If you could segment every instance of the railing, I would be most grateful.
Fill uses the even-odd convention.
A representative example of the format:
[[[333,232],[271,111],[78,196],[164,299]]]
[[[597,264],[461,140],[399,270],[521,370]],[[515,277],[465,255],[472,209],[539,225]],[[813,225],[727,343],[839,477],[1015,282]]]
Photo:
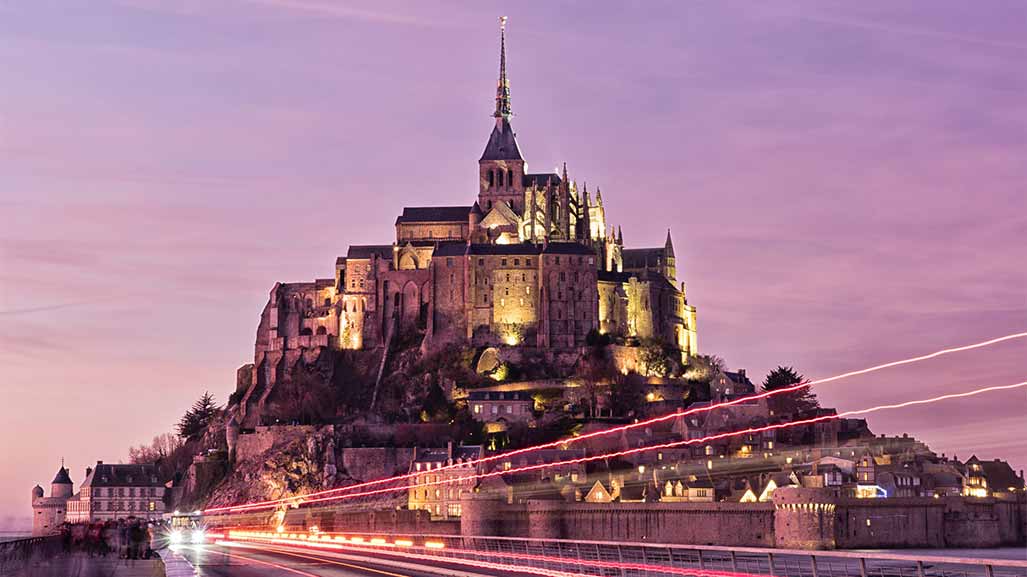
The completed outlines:
[[[622,577],[680,575],[713,577],[1027,577],[1027,560],[1012,560],[847,551],[822,551],[595,541],[552,540],[498,537],[338,533],[273,533],[262,530],[231,530],[227,532],[229,540],[246,541],[278,546],[304,547],[351,554],[370,553],[383,557],[407,557],[465,564],[470,561],[498,566],[522,566],[543,569],[552,574]]]
[[[26,567],[35,561],[55,556],[61,552],[62,545],[60,536],[47,536],[45,537],[36,537],[0,542],[0,575],[7,575]]]

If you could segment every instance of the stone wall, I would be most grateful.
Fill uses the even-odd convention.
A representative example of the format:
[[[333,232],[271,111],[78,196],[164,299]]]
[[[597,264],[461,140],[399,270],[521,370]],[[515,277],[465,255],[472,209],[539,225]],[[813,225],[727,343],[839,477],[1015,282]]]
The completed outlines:
[[[611,503],[599,504],[557,501],[530,501],[526,504],[509,505],[477,498],[463,500],[462,534],[483,534],[548,539],[601,540],[767,547],[774,545],[774,510],[771,504],[705,503]]]
[[[313,426],[304,426],[281,425],[277,426],[266,426],[256,427],[254,432],[239,434],[236,444],[235,456],[237,461],[247,461],[258,457],[273,447],[276,442],[290,441],[294,439],[309,436],[318,429]]]
[[[911,498],[907,499],[837,499],[828,489],[783,489],[776,490],[773,503],[620,503],[596,504],[558,501],[530,501],[525,504],[510,504],[475,494],[462,500],[461,534],[467,535],[488,535],[550,539],[656,542],[660,543],[812,549],[983,547],[1007,546],[1024,543],[1025,504],[987,500]]]
[[[367,481],[391,477],[398,474],[406,474],[409,470],[414,452],[413,448],[369,447],[367,448],[345,448],[340,451],[342,468],[351,478],[357,481]]]

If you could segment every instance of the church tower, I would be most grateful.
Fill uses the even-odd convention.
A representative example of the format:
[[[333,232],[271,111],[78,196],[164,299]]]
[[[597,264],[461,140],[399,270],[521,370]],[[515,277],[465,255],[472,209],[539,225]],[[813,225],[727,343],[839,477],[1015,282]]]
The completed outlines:
[[[506,16],[500,18],[501,36],[500,67],[495,100],[495,124],[485,149],[479,161],[479,191],[478,204],[486,216],[499,202],[503,202],[518,215],[523,215],[525,162],[521,154],[510,121],[512,113],[509,81],[507,77],[505,34]]]

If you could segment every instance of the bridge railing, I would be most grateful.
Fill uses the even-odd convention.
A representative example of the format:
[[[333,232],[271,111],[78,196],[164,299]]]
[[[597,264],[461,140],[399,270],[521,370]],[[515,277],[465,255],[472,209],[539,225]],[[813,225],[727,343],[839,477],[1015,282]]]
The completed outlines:
[[[60,553],[62,548],[60,536],[45,536],[43,537],[34,537],[3,542],[0,542],[0,575],[7,575],[26,567],[36,561],[52,557]]]
[[[421,534],[323,533],[295,532],[280,533],[228,531],[229,538],[277,545],[310,547],[353,554],[363,552],[389,557],[417,556],[431,559],[533,567],[555,574],[621,577],[680,575],[705,577],[1027,577],[1027,560],[1014,560],[852,551],[820,551],[714,546],[473,536],[446,536]]]

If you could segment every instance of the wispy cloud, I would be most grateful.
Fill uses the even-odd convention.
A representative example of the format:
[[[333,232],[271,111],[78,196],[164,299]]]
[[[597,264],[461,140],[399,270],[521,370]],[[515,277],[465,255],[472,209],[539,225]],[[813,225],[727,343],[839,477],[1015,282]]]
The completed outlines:
[[[970,36],[939,30],[922,28],[858,18],[832,16],[823,14],[802,13],[798,16],[802,20],[835,26],[861,29],[889,34],[933,39],[962,44],[1021,51],[1027,51],[1027,44],[1023,44],[974,36]]]

